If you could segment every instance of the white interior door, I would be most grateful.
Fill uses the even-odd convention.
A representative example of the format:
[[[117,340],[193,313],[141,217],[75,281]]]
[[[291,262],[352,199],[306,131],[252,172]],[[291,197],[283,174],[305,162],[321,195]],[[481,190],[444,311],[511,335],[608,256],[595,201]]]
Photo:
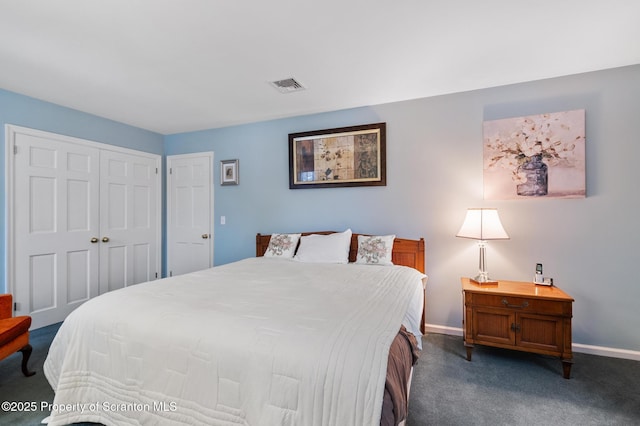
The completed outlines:
[[[43,138],[28,134],[16,133],[13,140],[15,148],[14,152],[15,186],[13,203],[7,203],[14,219],[14,253],[12,265],[14,287],[13,292],[17,315],[31,315],[33,329],[61,321],[74,309],[85,301],[98,294],[99,245],[90,241],[98,235],[99,199],[99,150],[50,138]]]
[[[195,154],[167,156],[167,167],[169,172],[167,176],[167,224],[168,270],[170,276],[178,275],[211,267],[213,262],[213,152]]]
[[[101,154],[100,207],[100,294],[110,291],[157,278],[158,266],[157,254],[159,241],[157,234],[157,225],[159,221],[157,165],[154,159],[126,153],[103,150]]]

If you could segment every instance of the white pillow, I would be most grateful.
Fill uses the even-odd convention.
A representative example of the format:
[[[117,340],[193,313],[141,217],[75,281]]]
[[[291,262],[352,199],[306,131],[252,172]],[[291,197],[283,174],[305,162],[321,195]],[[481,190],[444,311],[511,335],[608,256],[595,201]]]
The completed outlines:
[[[302,234],[272,234],[270,238],[268,247],[264,254],[264,257],[292,258],[294,256],[297,245],[301,235]]]
[[[351,229],[348,229],[341,233],[335,233],[326,235],[316,234],[301,237],[300,244],[294,259],[301,262],[316,263],[349,263],[349,253],[351,242],[352,233]]]
[[[361,264],[393,265],[392,260],[392,252],[395,235],[377,236],[368,236],[358,235],[358,247],[356,263]]]

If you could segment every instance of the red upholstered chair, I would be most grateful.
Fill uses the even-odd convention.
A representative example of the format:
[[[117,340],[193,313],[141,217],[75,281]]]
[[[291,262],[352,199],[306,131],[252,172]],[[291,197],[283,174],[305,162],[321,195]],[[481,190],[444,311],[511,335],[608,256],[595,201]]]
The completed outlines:
[[[0,297],[0,360],[4,359],[10,355],[18,351],[22,352],[22,371],[25,376],[32,376],[36,372],[30,372],[27,367],[27,363],[33,349],[29,343],[29,328],[31,324],[31,316],[23,316],[13,317],[12,312],[12,294],[2,294]]]

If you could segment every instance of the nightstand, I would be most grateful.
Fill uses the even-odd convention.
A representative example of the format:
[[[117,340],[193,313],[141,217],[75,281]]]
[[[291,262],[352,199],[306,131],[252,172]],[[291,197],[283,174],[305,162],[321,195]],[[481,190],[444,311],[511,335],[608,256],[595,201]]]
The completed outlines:
[[[571,334],[572,306],[574,299],[557,287],[536,285],[530,282],[500,281],[495,284],[478,285],[471,282],[469,278],[461,278],[464,305],[463,320],[463,334],[467,355],[467,361],[471,361],[472,351],[475,344],[504,348],[559,357],[562,362],[564,379],[569,379],[573,360]]]

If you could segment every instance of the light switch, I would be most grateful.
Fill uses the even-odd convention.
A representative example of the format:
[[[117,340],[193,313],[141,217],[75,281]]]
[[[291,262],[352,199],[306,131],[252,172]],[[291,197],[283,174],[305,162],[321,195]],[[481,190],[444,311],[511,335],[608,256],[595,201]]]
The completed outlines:
[[[220,223],[221,225],[225,225],[226,223],[226,218],[225,216],[221,216],[220,219]]]

